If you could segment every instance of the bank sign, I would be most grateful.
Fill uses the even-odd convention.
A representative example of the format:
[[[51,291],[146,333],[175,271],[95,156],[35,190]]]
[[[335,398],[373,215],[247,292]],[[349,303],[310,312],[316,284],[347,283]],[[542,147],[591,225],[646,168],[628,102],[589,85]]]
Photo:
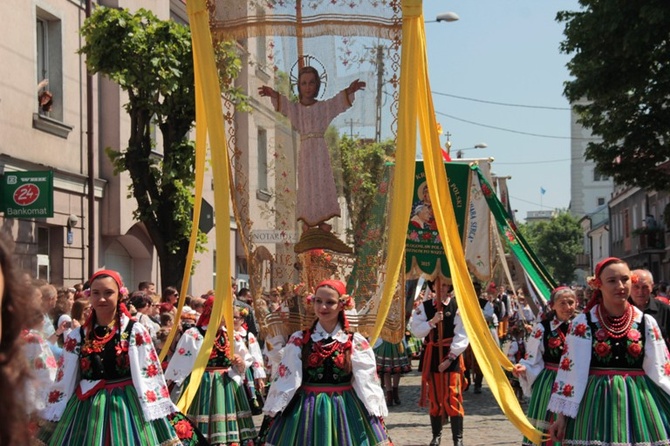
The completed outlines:
[[[26,171],[24,172],[9,172],[4,174],[1,185],[2,189],[2,210],[6,218],[48,218],[54,216],[53,207],[53,171]]]

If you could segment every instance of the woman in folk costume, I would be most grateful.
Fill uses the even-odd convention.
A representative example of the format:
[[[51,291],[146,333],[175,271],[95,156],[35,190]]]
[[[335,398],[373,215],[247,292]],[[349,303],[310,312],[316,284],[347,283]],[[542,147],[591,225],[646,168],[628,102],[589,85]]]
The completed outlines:
[[[670,445],[670,359],[660,330],[655,320],[629,303],[632,276],[628,265],[621,259],[610,257],[596,265],[595,276],[588,283],[596,289],[584,312],[572,320],[565,342],[566,346],[560,361],[548,409],[559,416],[549,429],[552,439],[568,445]]]
[[[252,446],[257,435],[252,416],[243,385],[246,368],[252,364],[252,358],[240,337],[235,334],[234,351],[232,355],[223,322],[221,320],[207,365],[197,392],[185,414],[190,417],[212,445],[236,445]],[[195,326],[185,331],[179,341],[165,373],[167,380],[185,388],[189,385],[191,373],[202,344],[211,316],[215,296],[210,296],[205,303],[202,314]]]
[[[146,328],[132,320],[119,298],[127,293],[119,273],[111,270],[102,270],[93,274],[89,281],[92,312],[84,326],[72,331],[66,339],[55,383],[49,393],[47,405],[41,415],[47,420],[57,422],[52,433],[49,424],[39,432],[39,439],[48,445],[119,445],[144,445],[149,446],[182,444],[174,428],[181,428],[186,421],[174,427],[168,419],[179,411],[169,398],[169,392],[162,373],[158,357]],[[189,424],[183,431],[192,431]]]
[[[391,445],[382,418],[387,415],[387,409],[376,371],[374,352],[362,334],[350,332],[344,311],[353,307],[353,299],[347,295],[344,283],[337,280],[325,280],[316,287],[314,295],[310,297],[317,319],[310,329],[293,333],[283,350],[283,354],[277,369],[277,376],[270,389],[263,409],[270,426],[262,430],[261,436],[267,446],[326,446]]]
[[[248,394],[252,412],[257,415],[261,413],[264,400],[262,397],[265,387],[266,374],[263,356],[260,346],[257,339],[254,334],[248,331],[245,322],[246,317],[250,314],[246,308],[235,307],[234,312],[234,319],[235,335],[242,340],[250,353],[253,359],[251,366],[247,368],[244,381]]]
[[[386,400],[387,406],[400,405],[401,401],[399,397],[399,384],[401,376],[411,371],[411,365],[408,353],[407,345],[404,339],[397,343],[392,343],[379,338],[374,348],[377,365],[377,372],[382,378],[386,395]]]
[[[567,287],[560,287],[553,290],[549,302],[551,310],[542,321],[535,325],[527,342],[526,357],[517,363],[513,370],[514,376],[518,377],[525,396],[531,396],[528,408],[528,418],[535,427],[546,434],[550,424],[553,420],[552,414],[547,411],[547,407],[563,350],[570,321],[575,317],[577,308],[577,299],[574,291]],[[534,444],[525,437],[522,444],[530,446]],[[553,444],[549,442],[544,444]]]

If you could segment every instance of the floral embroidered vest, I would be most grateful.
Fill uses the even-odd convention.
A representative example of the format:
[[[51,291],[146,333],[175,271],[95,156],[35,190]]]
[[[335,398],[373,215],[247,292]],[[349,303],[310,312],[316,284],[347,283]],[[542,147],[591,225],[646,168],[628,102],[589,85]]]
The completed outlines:
[[[95,380],[103,379],[110,380],[116,380],[130,377],[130,363],[128,354],[129,338],[135,321],[130,320],[125,330],[119,334],[118,332],[107,342],[101,346],[101,351],[91,342],[91,338],[94,334],[85,335],[83,327],[80,328],[81,332],[81,345],[79,362],[82,379]]]
[[[591,368],[604,368],[641,369],[644,358],[644,343],[645,321],[643,317],[640,324],[633,322],[631,327],[627,334],[620,338],[615,338],[611,337],[608,331],[603,328],[598,320],[592,321],[590,313],[586,313],[587,319],[592,335],[592,351]]]
[[[543,341],[544,347],[543,360],[545,364],[558,365],[563,352],[565,340],[569,324],[568,322],[561,323],[553,332],[550,327],[552,320],[543,320],[541,323],[544,329],[544,336]]]
[[[303,384],[341,384],[350,383],[353,373],[347,373],[344,369],[346,351],[351,349],[353,335],[349,334],[348,341],[344,343],[329,338],[315,343],[311,338],[303,345],[302,356],[303,378]]]
[[[228,342],[226,334],[221,328],[217,332],[207,365],[207,367],[228,368],[232,365],[230,358],[230,345]],[[203,337],[204,337],[206,331],[201,327],[197,327]]]

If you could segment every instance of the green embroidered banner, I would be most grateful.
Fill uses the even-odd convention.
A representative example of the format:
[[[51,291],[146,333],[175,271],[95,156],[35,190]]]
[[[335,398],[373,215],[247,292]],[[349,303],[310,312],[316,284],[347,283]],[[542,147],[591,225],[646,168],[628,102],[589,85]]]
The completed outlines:
[[[427,185],[423,161],[417,161],[415,170],[413,204],[406,240],[406,272],[409,279],[421,275],[433,281],[439,275],[445,278],[451,278],[449,267],[433,215],[430,196]],[[469,208],[469,195],[471,172],[468,164],[454,163],[445,163],[453,207],[461,239],[463,238],[466,215]]]
[[[548,301],[552,291],[557,285],[546,269],[530,248],[528,244],[523,237],[518,231],[514,223],[477,165],[469,167],[477,173],[484,196],[495,219],[500,233],[504,238],[513,254],[518,260],[526,273],[544,299]]]

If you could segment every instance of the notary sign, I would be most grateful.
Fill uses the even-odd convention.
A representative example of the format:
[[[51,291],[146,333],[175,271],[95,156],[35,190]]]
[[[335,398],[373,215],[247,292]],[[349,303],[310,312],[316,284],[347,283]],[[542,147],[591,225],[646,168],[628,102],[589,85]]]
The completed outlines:
[[[297,243],[298,239],[297,235],[295,231],[275,230],[253,230],[251,234],[252,236],[252,242],[256,244],[272,244],[288,242],[289,243]]]
[[[5,173],[2,179],[2,207],[0,208],[4,213],[6,218],[48,218],[54,216],[53,205],[53,171],[26,171],[24,172],[13,172]]]

